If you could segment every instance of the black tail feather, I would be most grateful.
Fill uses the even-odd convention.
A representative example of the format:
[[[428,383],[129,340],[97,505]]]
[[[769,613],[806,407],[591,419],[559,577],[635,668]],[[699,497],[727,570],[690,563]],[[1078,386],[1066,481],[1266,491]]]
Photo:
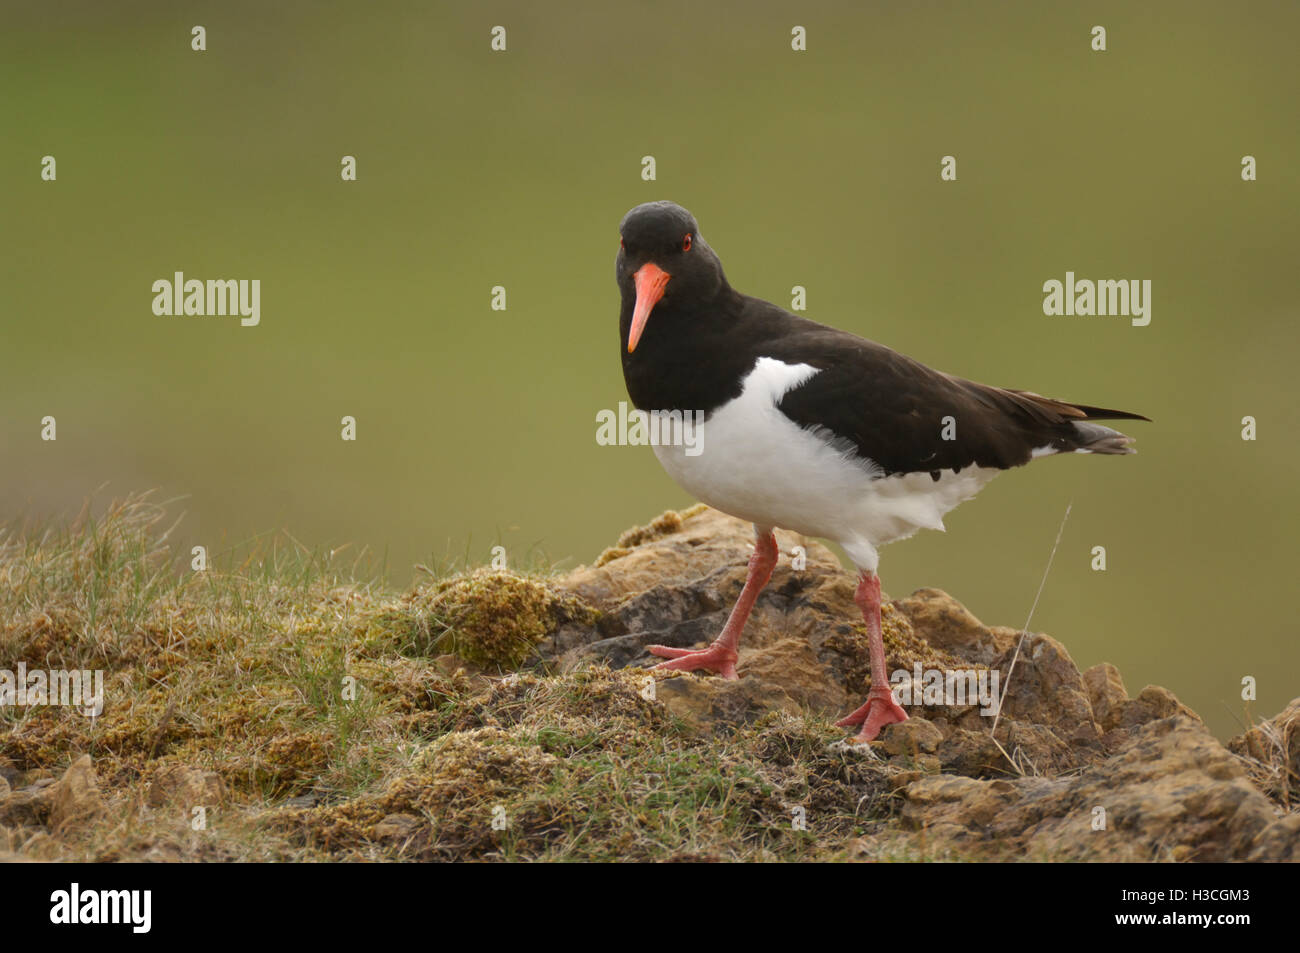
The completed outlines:
[[[1120,419],[1130,419],[1150,422],[1150,418],[1140,414],[1111,409],[1071,403],[1069,404],[1086,415],[1086,419],[1097,420]]]

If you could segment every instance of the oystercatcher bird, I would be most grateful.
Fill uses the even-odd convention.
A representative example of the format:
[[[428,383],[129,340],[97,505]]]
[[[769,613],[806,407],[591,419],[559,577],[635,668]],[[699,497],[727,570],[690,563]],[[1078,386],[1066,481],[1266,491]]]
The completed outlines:
[[[621,294],[620,329],[622,363],[629,397],[642,412],[702,412],[704,424],[693,449],[680,442],[653,447],[663,467],[686,491],[715,508],[755,524],[756,545],[743,589],[719,637],[704,651],[649,645],[652,654],[670,659],[656,667],[684,671],[706,669],[734,680],[741,631],[778,558],[775,527],[837,541],[860,571],[855,599],[863,614],[869,638],[871,685],[867,702],[837,724],[861,727],[854,741],[871,741],[888,724],[907,720],[887,681],[880,615],[879,547],[926,529],[943,530],[943,514],[971,497],[999,472],[1057,452],[1131,454],[1131,438],[1094,420],[1146,418],[1138,414],[1050,399],[1031,392],[988,386],[941,373],[875,342],[820,324],[734,290],[691,213],[673,202],[661,201],[637,205],[622,219],[616,273]]]

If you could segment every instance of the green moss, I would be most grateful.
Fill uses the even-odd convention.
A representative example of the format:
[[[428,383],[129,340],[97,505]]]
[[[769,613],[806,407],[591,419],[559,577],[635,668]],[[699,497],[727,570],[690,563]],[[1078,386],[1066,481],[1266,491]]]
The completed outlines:
[[[413,591],[385,615],[386,624],[395,626],[404,636],[404,649],[424,656],[451,653],[480,668],[495,671],[513,671],[532,655],[537,645],[566,621],[594,624],[599,614],[575,596],[564,594],[540,580],[505,570],[480,569]]]

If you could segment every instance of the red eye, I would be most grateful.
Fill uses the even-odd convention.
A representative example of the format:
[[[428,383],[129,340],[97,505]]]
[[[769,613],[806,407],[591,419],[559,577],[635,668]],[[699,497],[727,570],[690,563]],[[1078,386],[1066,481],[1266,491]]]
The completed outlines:
[[[626,248],[624,240],[621,237],[620,242],[620,249],[625,250],[626,250]]]
[[[689,251],[692,246],[692,237],[690,233],[688,233],[684,236],[683,243],[683,251]]]

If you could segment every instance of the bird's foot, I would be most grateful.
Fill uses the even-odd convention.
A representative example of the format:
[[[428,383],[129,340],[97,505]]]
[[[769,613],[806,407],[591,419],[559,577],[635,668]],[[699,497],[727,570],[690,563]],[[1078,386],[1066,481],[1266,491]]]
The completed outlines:
[[[655,670],[690,671],[704,669],[715,672],[725,679],[736,680],[738,676],[735,666],[738,658],[736,651],[715,641],[708,649],[700,650],[685,649],[659,645],[651,645],[647,647],[652,654],[671,660],[655,666]]]
[[[894,698],[891,690],[886,687],[873,687],[869,692],[868,700],[859,708],[836,723],[840,727],[861,725],[861,731],[853,738],[854,742],[863,743],[875,740],[883,728],[887,725],[908,720],[908,715]]]

